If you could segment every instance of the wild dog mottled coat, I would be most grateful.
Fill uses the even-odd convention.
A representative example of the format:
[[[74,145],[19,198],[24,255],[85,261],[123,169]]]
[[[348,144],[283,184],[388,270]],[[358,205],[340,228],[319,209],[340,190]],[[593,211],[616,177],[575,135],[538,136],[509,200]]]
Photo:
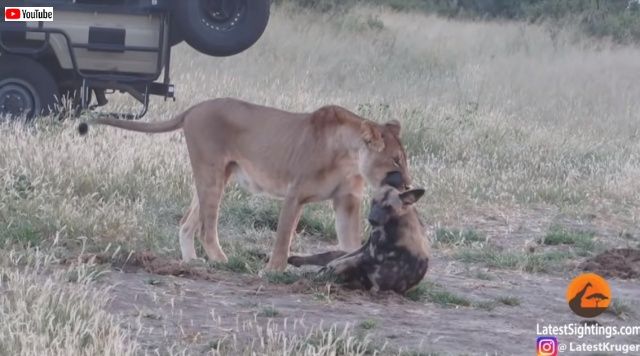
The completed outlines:
[[[372,232],[367,242],[357,251],[350,253],[335,251],[309,256],[293,256],[287,261],[294,266],[309,265],[318,265],[325,266],[320,273],[333,273],[352,286],[376,290],[391,290],[402,294],[419,283],[427,272],[430,253],[426,236],[416,210],[413,205],[424,193],[424,189],[415,189],[404,192],[400,192],[392,187],[383,187],[373,200],[368,220],[372,226]]]

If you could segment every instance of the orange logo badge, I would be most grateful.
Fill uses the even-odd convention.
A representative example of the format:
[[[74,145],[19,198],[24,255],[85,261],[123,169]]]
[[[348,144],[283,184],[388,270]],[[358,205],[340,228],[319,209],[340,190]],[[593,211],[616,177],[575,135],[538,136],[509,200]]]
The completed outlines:
[[[566,293],[566,298],[570,308],[576,314],[582,317],[589,318],[595,317],[603,313],[607,308],[611,301],[611,291],[609,286],[605,279],[594,273],[584,273],[574,278],[569,284]]]

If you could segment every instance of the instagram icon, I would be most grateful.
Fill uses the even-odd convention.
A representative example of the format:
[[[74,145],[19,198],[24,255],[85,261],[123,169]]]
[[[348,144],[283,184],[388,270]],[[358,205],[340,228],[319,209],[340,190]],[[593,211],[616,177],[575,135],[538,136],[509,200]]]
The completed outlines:
[[[536,346],[537,356],[558,356],[558,339],[554,336],[541,336],[537,338]]]

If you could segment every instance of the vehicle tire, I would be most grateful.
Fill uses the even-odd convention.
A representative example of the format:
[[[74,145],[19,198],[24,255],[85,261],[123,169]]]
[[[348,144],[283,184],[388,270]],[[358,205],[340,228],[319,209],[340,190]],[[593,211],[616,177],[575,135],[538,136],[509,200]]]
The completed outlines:
[[[170,25],[169,37],[169,41],[168,41],[171,47],[183,42],[185,40],[184,39],[177,23],[174,17],[172,17]]]
[[[189,1],[174,1],[172,12],[173,17],[180,33],[187,43],[197,50],[205,54],[215,56],[229,56],[239,53],[252,46],[260,37],[264,31],[268,22],[270,7],[270,0],[191,0]]]
[[[32,59],[27,57],[10,55],[2,55],[0,58],[0,115],[13,119],[24,117],[29,120],[38,115],[47,115],[53,111],[56,103],[56,99],[58,95],[58,87],[54,78],[44,66]]]
[[[172,47],[184,41],[180,34],[174,26],[171,31],[169,35],[169,43],[171,47]]]

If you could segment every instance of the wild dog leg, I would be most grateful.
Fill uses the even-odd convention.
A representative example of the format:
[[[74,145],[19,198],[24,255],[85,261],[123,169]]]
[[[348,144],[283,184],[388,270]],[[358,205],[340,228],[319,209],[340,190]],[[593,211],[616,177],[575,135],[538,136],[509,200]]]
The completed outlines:
[[[340,278],[349,286],[353,288],[361,288],[368,289],[372,286],[368,278],[366,271],[365,261],[367,257],[365,254],[370,245],[369,241],[356,251],[349,253],[342,251],[332,251],[309,256],[293,256],[288,259],[289,263],[298,267],[302,265],[319,265],[324,266],[317,274],[321,276],[334,276]]]
[[[343,275],[348,274],[347,272],[354,269],[358,267],[360,259],[360,255],[357,255],[346,258],[342,258],[332,261],[324,267],[320,269],[319,274],[326,274]]]
[[[358,249],[350,253],[343,251],[330,251],[318,254],[306,256],[292,256],[288,258],[288,263],[297,267],[304,265],[308,265],[325,266],[332,262],[343,258],[347,258],[355,256],[360,256],[365,249],[369,245],[367,243]]]
[[[349,270],[359,267],[362,262],[363,257],[370,244],[369,240],[357,250],[336,259],[330,262],[318,272],[320,273],[331,273],[339,275],[344,274]]]
[[[292,256],[288,258],[288,263],[294,266],[299,267],[305,265],[326,266],[330,262],[334,260],[347,254],[347,252],[341,251],[331,251],[327,252],[309,256]]]

